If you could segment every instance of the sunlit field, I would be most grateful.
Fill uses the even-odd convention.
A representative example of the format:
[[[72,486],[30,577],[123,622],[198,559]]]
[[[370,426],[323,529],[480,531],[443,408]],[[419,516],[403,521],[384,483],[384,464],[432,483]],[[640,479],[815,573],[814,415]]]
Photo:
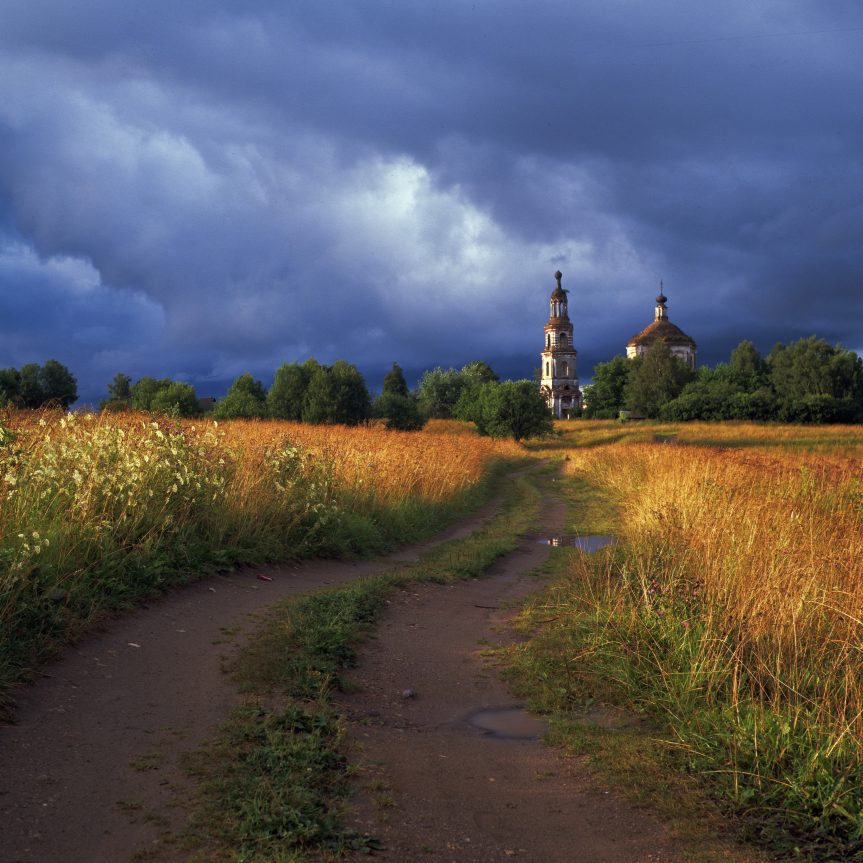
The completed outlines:
[[[672,442],[688,446],[729,448],[778,449],[863,457],[863,425],[825,425],[819,426],[768,424],[741,422],[704,423],[700,422],[671,423],[659,422],[621,422],[605,420],[579,420],[555,423],[555,437],[551,440],[536,442],[533,449],[551,451],[574,448],[603,446],[614,443],[633,443]]]
[[[567,573],[536,606],[538,616],[561,615],[539,629],[534,648],[553,658],[574,699],[589,692],[625,702],[662,717],[685,765],[708,776],[714,789],[755,822],[754,830],[818,859],[849,859],[863,849],[863,492],[860,457],[863,431],[859,426],[813,428],[743,424],[630,424],[578,422],[560,426],[554,452],[566,452],[565,473],[609,495],[617,509],[620,545],[599,562],[573,552]]]
[[[492,465],[524,454],[517,446],[481,438],[464,426],[408,433],[386,431],[381,427],[353,428],[272,422],[180,422],[141,415],[71,415],[23,412],[0,415],[0,692],[58,639],[75,635],[94,619],[209,569],[317,555],[339,556],[376,553],[430,533],[480,499]]]

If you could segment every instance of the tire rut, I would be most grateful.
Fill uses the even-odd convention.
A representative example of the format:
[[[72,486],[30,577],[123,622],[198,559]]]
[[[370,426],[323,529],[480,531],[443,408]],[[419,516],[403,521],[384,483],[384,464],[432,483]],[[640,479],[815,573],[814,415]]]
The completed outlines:
[[[477,710],[492,716],[519,706],[482,655],[483,648],[506,641],[507,607],[537,588],[537,582],[528,575],[547,559],[548,547],[526,539],[516,551],[494,564],[487,577],[463,584],[411,588],[395,596],[373,639],[361,648],[359,666],[350,678],[359,690],[338,700],[349,719],[349,734],[359,775],[355,786],[353,827],[382,839],[381,860],[474,863],[512,859],[537,863],[669,863],[680,859],[655,820],[594,782],[584,759],[572,758],[524,734],[501,734],[477,726]],[[548,495],[543,508],[543,524],[553,533],[564,525],[565,504]],[[519,722],[517,709],[509,715]]]

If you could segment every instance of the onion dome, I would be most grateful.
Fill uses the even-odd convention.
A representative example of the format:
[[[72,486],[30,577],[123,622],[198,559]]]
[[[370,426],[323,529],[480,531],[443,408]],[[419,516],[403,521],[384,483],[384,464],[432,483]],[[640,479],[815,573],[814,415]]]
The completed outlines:
[[[557,284],[551,295],[551,300],[563,301],[567,301],[567,292],[562,287],[561,282],[562,278],[562,274],[559,270],[554,274]]]
[[[627,344],[628,348],[641,346],[646,348],[658,340],[662,340],[670,347],[690,347],[694,350],[697,346],[693,339],[686,334],[678,327],[668,320],[666,306],[667,300],[661,283],[660,293],[656,298],[655,320],[631,339]]]

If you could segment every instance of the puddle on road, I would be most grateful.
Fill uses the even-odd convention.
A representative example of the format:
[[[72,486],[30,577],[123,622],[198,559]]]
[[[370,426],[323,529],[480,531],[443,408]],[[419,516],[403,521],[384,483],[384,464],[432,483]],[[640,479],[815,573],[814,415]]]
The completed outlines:
[[[588,553],[592,553],[616,543],[615,537],[608,535],[586,535],[582,536],[561,536],[542,538],[537,540],[538,543],[555,547],[574,547]]]
[[[516,706],[509,707],[484,709],[476,712],[466,718],[469,724],[486,732],[486,736],[502,739],[519,740],[535,740],[547,733],[548,727],[545,721]]]

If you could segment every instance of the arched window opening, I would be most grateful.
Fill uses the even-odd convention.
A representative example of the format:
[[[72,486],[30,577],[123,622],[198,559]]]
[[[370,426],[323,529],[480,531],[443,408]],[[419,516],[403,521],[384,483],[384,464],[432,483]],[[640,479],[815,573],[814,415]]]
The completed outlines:
[[[546,368],[545,370],[547,378],[549,375],[550,377],[550,363],[548,362],[546,362]]]
[[[569,376],[568,367],[568,363],[565,361],[561,363],[561,374],[564,378]]]
[[[548,335],[547,333],[546,346],[548,348],[550,348],[551,344],[551,337],[550,332]]]
[[[561,346],[566,347],[567,345],[567,337],[566,333],[561,333],[559,336],[559,342]]]

